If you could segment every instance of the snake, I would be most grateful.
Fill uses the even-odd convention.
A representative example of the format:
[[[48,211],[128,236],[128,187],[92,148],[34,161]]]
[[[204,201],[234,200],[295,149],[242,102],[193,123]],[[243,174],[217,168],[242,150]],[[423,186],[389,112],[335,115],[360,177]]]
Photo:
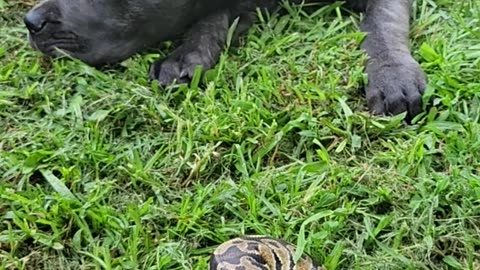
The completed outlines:
[[[214,250],[210,257],[209,266],[209,270],[327,270],[316,262],[307,254],[303,254],[298,261],[294,261],[294,255],[296,251],[295,246],[283,240],[267,236],[257,235],[248,235],[235,238],[222,243]]]

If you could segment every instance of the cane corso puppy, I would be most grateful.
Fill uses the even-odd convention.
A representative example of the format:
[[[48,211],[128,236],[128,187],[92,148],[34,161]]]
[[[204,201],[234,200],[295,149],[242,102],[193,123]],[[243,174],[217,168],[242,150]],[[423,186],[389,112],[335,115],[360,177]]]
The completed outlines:
[[[165,86],[175,82],[188,82],[192,77],[195,68],[200,64],[204,70],[214,67],[225,45],[230,26],[238,18],[237,35],[247,31],[256,17],[255,12],[257,8],[271,10],[279,6],[281,0],[44,0],[27,13],[24,20],[30,34],[31,46],[50,56],[56,56],[59,50],[92,66],[100,66],[117,63],[147,48],[158,46],[161,42],[180,38],[182,42],[169,56],[154,63],[151,67],[149,76]],[[422,94],[426,86],[426,76],[409,50],[409,25],[411,0],[346,0],[346,7],[366,13],[360,29],[367,34],[362,46],[369,58],[366,68],[369,80],[367,87],[367,101],[369,108],[373,113],[395,115],[406,111],[411,118],[422,111]],[[334,2],[331,0],[287,0],[295,4],[317,2]]]

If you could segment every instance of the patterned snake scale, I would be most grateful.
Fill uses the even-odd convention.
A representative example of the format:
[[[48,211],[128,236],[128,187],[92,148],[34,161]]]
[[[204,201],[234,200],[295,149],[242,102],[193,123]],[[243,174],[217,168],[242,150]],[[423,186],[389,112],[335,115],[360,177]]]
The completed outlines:
[[[221,244],[213,253],[210,260],[209,270],[326,270],[316,263],[306,254],[296,262],[294,261],[295,247],[285,241],[265,236],[243,236],[228,241]]]

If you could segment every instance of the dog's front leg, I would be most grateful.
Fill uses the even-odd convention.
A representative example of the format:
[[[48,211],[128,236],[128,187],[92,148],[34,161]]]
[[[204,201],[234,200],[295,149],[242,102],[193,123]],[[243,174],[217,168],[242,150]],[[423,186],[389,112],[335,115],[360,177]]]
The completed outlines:
[[[159,81],[160,86],[167,86],[174,82],[181,83],[187,83],[192,79],[195,70],[197,66],[201,66],[204,71],[210,69],[215,66],[224,48],[226,41],[231,20],[231,14],[229,10],[225,10],[212,14],[196,23],[186,34],[182,44],[168,56],[164,59],[155,62],[150,69],[150,78]]]
[[[426,76],[417,61],[413,58],[409,49],[409,38],[410,0],[368,0],[366,12],[366,17],[362,23],[362,30],[366,32],[367,36],[362,46],[366,51],[369,58],[366,69],[369,80],[367,87],[367,100],[369,108],[374,114],[398,114],[407,111],[410,119],[422,111],[422,95],[426,86]]]

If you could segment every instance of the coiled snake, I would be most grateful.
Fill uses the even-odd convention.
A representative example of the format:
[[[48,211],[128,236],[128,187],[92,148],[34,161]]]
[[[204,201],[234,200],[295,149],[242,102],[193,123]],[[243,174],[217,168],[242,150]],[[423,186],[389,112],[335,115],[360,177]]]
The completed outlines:
[[[213,253],[210,260],[209,270],[300,270],[324,270],[324,268],[316,263],[307,255],[302,256],[297,262],[294,261],[295,247],[285,241],[265,236],[243,236],[228,241],[221,244]]]

